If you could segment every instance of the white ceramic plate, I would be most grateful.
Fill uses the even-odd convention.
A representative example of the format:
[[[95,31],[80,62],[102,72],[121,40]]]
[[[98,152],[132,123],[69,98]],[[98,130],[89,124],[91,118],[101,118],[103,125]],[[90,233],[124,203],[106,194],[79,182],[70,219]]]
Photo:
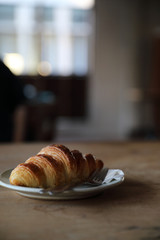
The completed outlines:
[[[50,192],[46,192],[41,188],[34,188],[17,186],[11,185],[9,181],[9,177],[12,170],[13,169],[9,169],[1,174],[0,177],[0,186],[16,191],[19,194],[23,196],[36,199],[57,200],[78,199],[85,198],[97,195],[98,194],[109,188],[114,187],[118,185],[123,182],[124,178],[124,174],[122,170],[116,169],[109,169],[105,178],[103,184],[102,184],[98,186],[92,186],[83,184],[75,187],[69,190],[67,190],[63,192],[58,193]]]

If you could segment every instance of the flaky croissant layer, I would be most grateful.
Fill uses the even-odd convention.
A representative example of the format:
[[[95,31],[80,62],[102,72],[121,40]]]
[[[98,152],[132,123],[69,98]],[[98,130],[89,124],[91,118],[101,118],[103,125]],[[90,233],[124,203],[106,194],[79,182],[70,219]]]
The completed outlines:
[[[101,160],[97,159],[91,154],[82,155],[81,151],[75,150],[70,151],[66,146],[62,145],[57,145],[53,144],[41,149],[41,151],[36,155],[28,159],[23,163],[20,164],[12,171],[9,179],[11,184],[20,186],[35,187],[41,187],[46,188],[50,187],[54,189],[54,188],[62,186],[66,184],[80,183],[86,180],[95,170],[99,170],[103,168],[103,163]]]

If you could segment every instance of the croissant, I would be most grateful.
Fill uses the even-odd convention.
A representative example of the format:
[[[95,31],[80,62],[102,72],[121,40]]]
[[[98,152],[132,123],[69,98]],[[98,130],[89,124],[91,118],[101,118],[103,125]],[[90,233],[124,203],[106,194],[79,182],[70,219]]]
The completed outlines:
[[[12,170],[11,174],[9,179],[11,184],[20,186],[35,187],[50,188],[48,187],[54,188],[62,186],[66,184],[77,184],[86,180],[95,170],[99,170],[103,168],[103,163],[101,160],[97,159],[91,154],[87,154],[83,156],[81,152],[77,150],[70,151],[66,146],[62,145],[57,145],[53,144],[41,149],[41,151],[35,156],[31,157],[23,163],[19,164],[16,168]]]

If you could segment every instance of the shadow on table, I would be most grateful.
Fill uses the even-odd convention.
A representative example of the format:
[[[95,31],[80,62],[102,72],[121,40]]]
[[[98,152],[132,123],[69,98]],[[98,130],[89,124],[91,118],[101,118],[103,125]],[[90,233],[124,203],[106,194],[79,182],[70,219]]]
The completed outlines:
[[[124,182],[120,185],[116,187],[109,189],[108,189],[101,194],[98,195],[94,197],[85,199],[83,200],[72,201],[73,206],[74,205],[88,205],[88,207],[96,207],[96,205],[102,206],[103,207],[115,204],[115,206],[120,204],[123,205],[128,204],[126,205],[144,203],[149,201],[153,196],[154,189],[150,186],[140,181],[132,179],[126,178]]]
[[[61,215],[65,218],[69,215],[69,219],[75,218],[75,216],[83,219],[90,218],[94,213],[94,216],[102,214],[102,218],[109,215],[113,212],[116,213],[120,207],[122,212],[127,206],[127,210],[128,209],[133,206],[137,207],[148,204],[154,198],[155,189],[144,183],[143,182],[127,178],[126,178],[124,182],[120,185],[116,187],[108,189],[102,193],[96,196],[84,199],[75,200],[49,201],[38,200],[23,198],[19,196],[19,204],[28,204],[29,200],[33,205],[33,209],[34,213],[40,212],[46,215],[53,213],[54,216]]]
[[[139,205],[148,203],[153,197],[155,190],[151,187],[143,182],[132,179],[126,178],[124,182],[120,185],[116,187],[105,190],[104,192],[96,196],[84,199],[74,200],[48,201],[38,200],[23,198],[19,196],[20,201],[21,201],[27,204],[28,200],[34,202],[33,210],[37,212],[38,211],[46,213],[53,212],[56,214],[56,212],[62,212],[66,215],[69,211],[75,207],[75,211],[77,215],[81,213],[81,208],[83,208],[83,212],[85,212],[85,209],[90,212],[99,213],[105,209],[106,212],[108,208],[118,208],[121,206]]]

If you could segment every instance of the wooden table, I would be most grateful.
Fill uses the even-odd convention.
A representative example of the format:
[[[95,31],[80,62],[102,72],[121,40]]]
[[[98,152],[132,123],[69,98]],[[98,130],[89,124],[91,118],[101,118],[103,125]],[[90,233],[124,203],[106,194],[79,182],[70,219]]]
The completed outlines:
[[[156,240],[160,239],[160,142],[146,142],[140,143],[124,142],[122,143],[68,143],[65,145],[72,149],[78,149],[85,153],[90,152],[102,159],[109,168],[117,168],[122,169],[125,173],[125,181],[119,186],[107,190],[98,196],[82,200],[56,201],[36,200],[23,197],[10,190],[0,187],[0,240],[36,240],[40,239],[77,240],[87,240],[91,239],[110,240]],[[22,162],[30,156],[36,154],[46,143],[40,144],[22,144],[0,145],[0,171],[15,167],[18,163]]]

